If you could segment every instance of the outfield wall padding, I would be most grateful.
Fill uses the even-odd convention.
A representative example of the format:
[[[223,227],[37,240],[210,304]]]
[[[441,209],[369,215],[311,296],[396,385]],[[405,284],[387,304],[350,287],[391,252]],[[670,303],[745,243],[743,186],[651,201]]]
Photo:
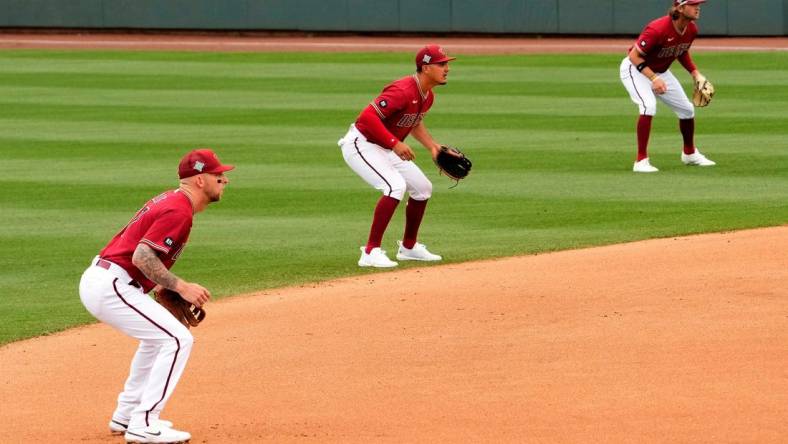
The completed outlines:
[[[646,22],[665,13],[670,5],[670,0],[346,0],[0,0],[0,27],[130,29],[273,31],[408,32],[519,34],[563,34],[630,35],[637,34]],[[711,0],[702,6],[702,16],[699,24],[704,35],[788,35],[788,0]]]

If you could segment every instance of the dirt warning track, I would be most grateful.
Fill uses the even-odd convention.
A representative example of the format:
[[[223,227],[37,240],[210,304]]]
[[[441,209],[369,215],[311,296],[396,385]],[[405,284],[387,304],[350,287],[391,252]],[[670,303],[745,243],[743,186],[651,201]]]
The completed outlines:
[[[572,38],[552,37],[546,38],[524,37],[397,37],[335,36],[288,36],[274,35],[264,36],[157,34],[100,34],[92,33],[44,34],[0,33],[0,48],[13,49],[39,48],[60,49],[115,49],[138,50],[198,51],[249,52],[299,51],[322,52],[415,52],[427,42],[441,43],[451,54],[517,54],[540,53],[600,53],[621,52],[623,56],[635,37],[629,38]],[[782,37],[754,38],[705,38],[701,36],[693,46],[693,51],[788,51],[788,38]]]

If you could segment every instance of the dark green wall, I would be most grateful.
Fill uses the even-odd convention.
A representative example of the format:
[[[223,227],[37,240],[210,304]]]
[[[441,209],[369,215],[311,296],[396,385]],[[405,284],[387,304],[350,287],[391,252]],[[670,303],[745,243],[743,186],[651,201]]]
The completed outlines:
[[[669,0],[340,0],[0,0],[0,27],[197,29],[334,31],[367,32],[443,32],[630,35],[637,34],[648,21],[665,13],[671,4]],[[699,25],[704,35],[788,35],[788,0],[711,0],[703,5]]]
[[[788,35],[788,0],[783,0],[783,35]]]

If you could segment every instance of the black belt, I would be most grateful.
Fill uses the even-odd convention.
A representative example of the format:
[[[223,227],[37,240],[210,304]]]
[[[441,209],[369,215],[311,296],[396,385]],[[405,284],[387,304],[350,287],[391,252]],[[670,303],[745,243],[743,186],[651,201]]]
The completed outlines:
[[[104,269],[109,270],[112,264],[112,263],[103,259],[99,258],[96,263],[95,265]],[[132,280],[128,282],[128,285],[141,289],[142,289],[142,287],[136,280],[132,279]]]

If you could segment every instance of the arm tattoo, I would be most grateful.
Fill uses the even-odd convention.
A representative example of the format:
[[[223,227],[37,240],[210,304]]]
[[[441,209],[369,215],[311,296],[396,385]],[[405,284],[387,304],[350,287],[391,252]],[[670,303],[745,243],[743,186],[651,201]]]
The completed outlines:
[[[154,250],[145,244],[140,243],[135,250],[132,261],[137,268],[149,279],[165,288],[174,290],[179,278],[168,270],[161,261]]]

